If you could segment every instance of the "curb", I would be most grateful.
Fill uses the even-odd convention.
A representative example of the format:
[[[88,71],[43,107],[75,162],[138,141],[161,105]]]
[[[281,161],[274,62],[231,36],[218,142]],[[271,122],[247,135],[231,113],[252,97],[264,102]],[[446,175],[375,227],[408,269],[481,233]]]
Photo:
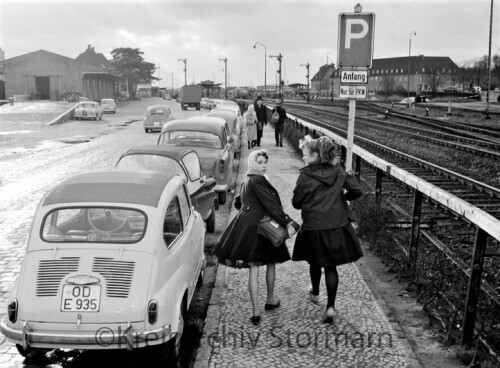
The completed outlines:
[[[63,123],[70,119],[74,111],[79,104],[79,102],[77,102],[77,103],[67,110],[55,118],[53,119],[48,123],[47,122],[47,126]]]

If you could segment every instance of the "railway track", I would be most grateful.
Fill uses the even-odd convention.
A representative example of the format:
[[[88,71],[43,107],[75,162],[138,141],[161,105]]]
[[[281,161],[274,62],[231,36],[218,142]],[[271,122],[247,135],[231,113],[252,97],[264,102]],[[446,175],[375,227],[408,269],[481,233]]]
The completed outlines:
[[[402,134],[418,140],[423,140],[437,145],[451,147],[478,155],[500,159],[500,138],[496,141],[489,138],[471,134],[467,132],[462,132],[455,130],[454,134],[443,132],[438,129],[430,129],[397,123],[363,116],[357,116],[356,119],[357,124],[361,123],[366,126],[396,134]],[[320,109],[321,114],[334,119],[345,126],[348,118],[348,114]],[[300,111],[307,111],[315,114],[320,113],[316,107],[306,106],[300,104]],[[298,106],[286,103],[291,106],[294,112]]]

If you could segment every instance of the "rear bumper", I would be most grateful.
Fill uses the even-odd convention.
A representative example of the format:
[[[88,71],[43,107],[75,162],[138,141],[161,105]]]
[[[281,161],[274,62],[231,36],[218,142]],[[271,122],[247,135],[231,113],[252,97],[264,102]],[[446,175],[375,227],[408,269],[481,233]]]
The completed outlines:
[[[142,331],[135,329],[130,322],[128,325],[108,327],[105,325],[98,325],[96,330],[90,331],[78,331],[76,327],[74,331],[48,331],[36,330],[31,326],[29,322],[24,321],[21,331],[8,326],[4,319],[0,323],[0,330],[8,340],[23,347],[44,348],[93,349],[97,350],[108,349],[124,349],[131,350],[148,346],[163,344],[176,336],[176,333],[172,333],[170,324],[159,329],[148,331]]]

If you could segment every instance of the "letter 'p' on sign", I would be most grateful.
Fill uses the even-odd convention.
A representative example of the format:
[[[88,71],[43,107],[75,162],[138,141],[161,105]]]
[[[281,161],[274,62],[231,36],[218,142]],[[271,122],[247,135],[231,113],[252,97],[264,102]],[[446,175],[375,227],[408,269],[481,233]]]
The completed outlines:
[[[340,13],[339,17],[338,58],[338,68],[372,68],[373,50],[375,13]]]

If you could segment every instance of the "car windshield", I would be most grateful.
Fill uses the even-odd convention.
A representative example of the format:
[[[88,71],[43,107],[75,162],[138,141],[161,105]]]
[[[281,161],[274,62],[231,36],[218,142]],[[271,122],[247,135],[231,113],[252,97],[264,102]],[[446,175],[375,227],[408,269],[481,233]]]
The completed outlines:
[[[221,148],[221,141],[219,136],[215,134],[207,132],[193,131],[166,131],[160,139],[161,143],[166,144],[170,144],[191,146],[202,147],[217,148]]]
[[[120,159],[115,168],[119,170],[136,171],[155,171],[165,173],[174,173],[178,175],[183,179],[186,180],[186,175],[180,164],[175,160],[171,158],[163,156],[147,154],[131,154]]]
[[[142,211],[128,208],[110,207],[73,207],[71,208],[61,208],[53,210],[46,216],[42,225],[41,234],[42,240],[49,242],[120,243],[136,243],[143,237],[146,229],[147,221],[147,217]]]
[[[150,115],[162,115],[166,113],[167,111],[163,109],[153,109],[151,110],[150,111]]]

